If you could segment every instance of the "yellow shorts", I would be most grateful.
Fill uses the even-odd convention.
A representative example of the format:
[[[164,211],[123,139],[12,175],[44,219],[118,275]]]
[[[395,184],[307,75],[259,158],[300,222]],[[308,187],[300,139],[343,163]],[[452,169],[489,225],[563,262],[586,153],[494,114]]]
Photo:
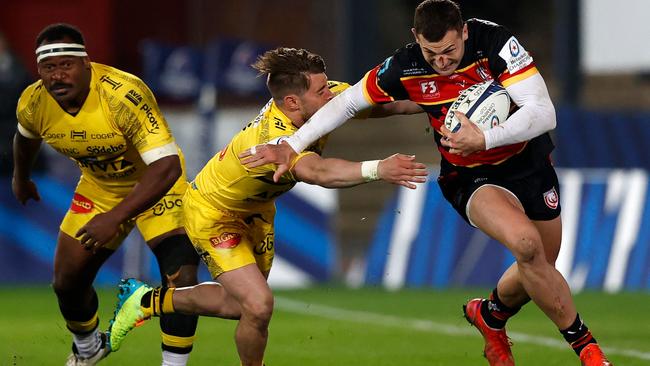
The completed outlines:
[[[185,220],[185,229],[192,243],[200,256],[208,267],[213,279],[224,273],[255,263],[262,273],[270,272],[274,255],[274,241],[273,220],[275,211],[259,212],[238,212],[218,209],[204,200],[196,190],[188,189],[183,199],[183,208]]]
[[[104,247],[116,250],[132,229],[136,226],[146,242],[158,236],[183,226],[182,198],[188,186],[184,173],[164,197],[153,206],[127,222],[121,226],[119,235]],[[73,197],[71,206],[63,220],[60,226],[60,230],[73,238],[78,231],[97,214],[108,212],[126,197],[112,193],[82,178],[78,184]]]

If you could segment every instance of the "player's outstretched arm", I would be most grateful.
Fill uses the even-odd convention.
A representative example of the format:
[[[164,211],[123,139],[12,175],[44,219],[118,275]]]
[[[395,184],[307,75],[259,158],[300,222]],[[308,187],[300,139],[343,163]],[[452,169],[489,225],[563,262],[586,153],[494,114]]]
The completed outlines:
[[[254,146],[249,149],[245,150],[238,155],[242,164],[250,169],[272,163],[278,165],[273,177],[274,181],[277,182],[281,176],[289,170],[291,166],[291,163],[297,154],[288,143],[283,141],[279,144],[266,144]]]
[[[293,168],[294,173],[298,179],[307,183],[318,185],[329,188],[340,188],[353,186],[372,181],[380,180],[412,189],[416,188],[415,183],[422,183],[426,181],[427,171],[425,165],[416,161],[414,155],[395,154],[380,161],[355,162],[339,159],[329,158],[325,159],[316,154],[310,154],[299,159]]]
[[[34,183],[30,178],[32,165],[39,151],[42,139],[32,139],[24,137],[20,133],[16,133],[14,137],[13,151],[14,161],[12,188],[13,193],[18,201],[24,205],[30,199],[40,202],[40,196]]]
[[[153,205],[165,195],[181,175],[182,171],[179,155],[170,155],[157,160],[149,164],[143,175],[133,189],[118,205],[108,212],[97,215],[78,231],[75,235],[86,249],[95,250],[109,243],[118,233],[120,224],[142,212]]]

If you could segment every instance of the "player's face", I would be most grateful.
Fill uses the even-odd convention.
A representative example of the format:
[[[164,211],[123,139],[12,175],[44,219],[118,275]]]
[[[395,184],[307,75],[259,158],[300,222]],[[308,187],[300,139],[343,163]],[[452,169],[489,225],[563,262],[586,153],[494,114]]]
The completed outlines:
[[[420,46],[424,58],[438,74],[445,76],[451,75],[458,67],[464,55],[464,42],[467,38],[467,26],[465,25],[462,31],[452,30],[447,31],[446,35],[439,41],[435,42],[430,42],[423,36],[413,31],[416,41]]]
[[[304,121],[306,121],[330,100],[334,97],[334,95],[327,86],[327,76],[323,73],[309,75],[310,81],[310,86],[308,90],[300,96],[300,109]]]
[[[81,106],[89,91],[90,80],[91,78],[90,63],[87,57],[69,56],[55,56],[45,58],[38,63],[38,72],[46,89],[55,100],[65,109],[68,107]],[[45,42],[42,44],[52,43],[54,42]]]

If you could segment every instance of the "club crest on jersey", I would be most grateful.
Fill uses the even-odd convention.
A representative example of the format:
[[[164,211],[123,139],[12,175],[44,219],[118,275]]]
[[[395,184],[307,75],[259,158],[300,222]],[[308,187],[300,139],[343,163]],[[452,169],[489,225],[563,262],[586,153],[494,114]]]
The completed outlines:
[[[487,71],[483,67],[479,66],[476,68],[476,72],[479,77],[484,81],[488,81],[493,80],[493,79]]]
[[[435,82],[436,81],[431,80],[429,81],[422,81],[419,83],[421,92],[424,99],[431,99],[435,98],[439,96],[439,93],[438,88]]]
[[[212,246],[217,249],[231,249],[235,247],[240,243],[241,239],[241,235],[238,233],[228,233],[226,232],[217,237],[211,237],[210,240]]]
[[[554,186],[553,188],[543,194],[544,200],[546,205],[550,208],[555,210],[558,206],[559,202],[559,198],[556,190]]]
[[[93,202],[89,199],[77,193],[74,193],[70,209],[74,213],[90,213],[94,206]]]

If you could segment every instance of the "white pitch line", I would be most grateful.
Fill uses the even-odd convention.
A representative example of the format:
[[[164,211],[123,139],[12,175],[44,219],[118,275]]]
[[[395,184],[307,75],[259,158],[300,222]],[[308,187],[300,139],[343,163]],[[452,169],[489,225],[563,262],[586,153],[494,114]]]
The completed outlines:
[[[480,336],[476,331],[468,326],[463,327],[431,321],[424,319],[406,318],[361,311],[343,309],[320,304],[309,303],[282,297],[275,297],[275,306],[281,310],[318,317],[360,323],[410,329],[455,336]],[[566,342],[548,337],[536,336],[518,332],[507,332],[515,342],[539,345],[565,350],[569,348]],[[650,360],[650,352],[612,347],[603,347],[603,351],[608,354],[615,354],[643,360]]]

